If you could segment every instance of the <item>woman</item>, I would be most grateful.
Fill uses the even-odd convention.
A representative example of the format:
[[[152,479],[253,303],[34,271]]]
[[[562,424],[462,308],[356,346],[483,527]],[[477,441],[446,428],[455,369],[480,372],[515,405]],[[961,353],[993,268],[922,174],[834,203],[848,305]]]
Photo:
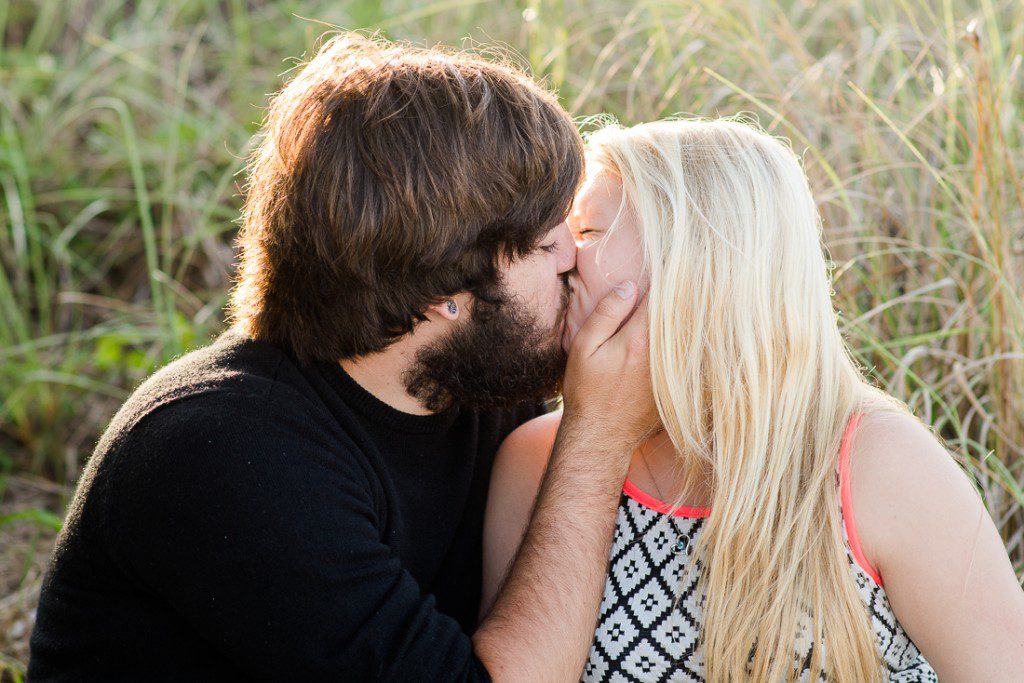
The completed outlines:
[[[588,138],[587,175],[568,220],[580,246],[564,340],[568,344],[594,306],[615,282],[630,279],[649,289],[651,382],[664,429],[634,452],[621,499],[607,580],[584,680],[783,680],[904,681],[965,680],[1024,680],[1024,597],[994,524],[964,474],[934,437],[904,406],[870,386],[851,358],[837,327],[817,210],[799,162],[787,145],[740,122],[724,121],[660,121],[625,129],[612,124]],[[497,456],[485,532],[484,605],[489,604],[517,547],[561,417],[554,413],[525,424],[508,438]]]

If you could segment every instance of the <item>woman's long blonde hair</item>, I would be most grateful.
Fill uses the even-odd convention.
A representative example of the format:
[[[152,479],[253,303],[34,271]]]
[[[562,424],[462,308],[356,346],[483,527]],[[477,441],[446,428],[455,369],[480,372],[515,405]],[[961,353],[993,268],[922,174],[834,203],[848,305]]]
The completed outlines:
[[[666,120],[625,128],[612,123],[588,136],[589,153],[623,181],[621,217],[628,214],[639,227],[650,284],[650,346],[653,389],[664,427],[678,453],[679,479],[685,491],[701,480],[712,487],[712,510],[693,554],[702,564],[703,625],[701,637],[707,681],[796,679],[803,664],[795,654],[813,644],[812,681],[822,667],[834,681],[882,681],[882,668],[866,606],[857,593],[843,543],[836,476],[839,448],[847,422],[856,411],[905,409],[866,382],[841,337],[831,299],[831,281],[823,249],[820,219],[800,162],[787,144],[738,120]]]

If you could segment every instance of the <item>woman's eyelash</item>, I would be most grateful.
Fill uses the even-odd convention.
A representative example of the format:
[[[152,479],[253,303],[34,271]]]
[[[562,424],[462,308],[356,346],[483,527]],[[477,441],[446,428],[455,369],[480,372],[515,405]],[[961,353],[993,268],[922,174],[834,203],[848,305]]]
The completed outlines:
[[[553,253],[557,248],[557,242],[549,245],[540,245],[540,249],[547,253]]]

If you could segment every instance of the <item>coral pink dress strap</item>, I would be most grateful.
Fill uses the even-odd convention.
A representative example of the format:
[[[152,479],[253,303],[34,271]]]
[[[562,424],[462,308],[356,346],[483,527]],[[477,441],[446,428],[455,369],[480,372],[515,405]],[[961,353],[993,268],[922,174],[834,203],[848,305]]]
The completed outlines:
[[[658,499],[641,490],[631,481],[627,477],[623,487],[624,494],[643,506],[654,510],[660,513],[680,517],[710,517],[711,508],[707,508],[684,506],[674,506]]]
[[[872,579],[878,586],[884,586],[883,580],[878,570],[869,563],[863,551],[857,530],[852,497],[850,456],[853,434],[863,417],[863,413],[858,412],[853,415],[847,425],[841,444],[839,459],[839,471],[840,495],[843,512],[843,519],[852,554],[857,563]]]

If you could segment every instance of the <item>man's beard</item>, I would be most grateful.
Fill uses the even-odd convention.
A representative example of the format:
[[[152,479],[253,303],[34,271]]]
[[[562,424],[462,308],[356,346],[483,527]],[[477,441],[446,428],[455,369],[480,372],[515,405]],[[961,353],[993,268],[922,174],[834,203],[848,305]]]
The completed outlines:
[[[528,308],[518,299],[501,297],[494,301],[475,299],[470,322],[446,336],[426,346],[417,353],[414,364],[402,377],[410,394],[421,400],[427,409],[436,413],[457,404],[476,409],[509,409],[526,402],[538,402],[553,397],[560,391],[567,358],[560,339],[561,325],[552,330],[543,328]],[[569,289],[564,281],[559,321],[563,320],[569,297]]]

